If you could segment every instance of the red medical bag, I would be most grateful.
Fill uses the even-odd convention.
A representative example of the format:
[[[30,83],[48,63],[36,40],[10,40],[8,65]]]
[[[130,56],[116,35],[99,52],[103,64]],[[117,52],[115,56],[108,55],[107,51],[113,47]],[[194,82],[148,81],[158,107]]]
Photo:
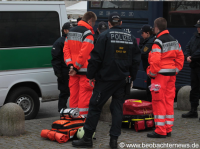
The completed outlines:
[[[128,125],[130,129],[133,126],[137,132],[138,131],[143,130],[147,128],[151,128],[155,126],[154,123],[153,116],[152,103],[147,101],[135,99],[129,99],[127,100],[126,100],[123,106],[123,118],[122,125],[126,124],[127,125]]]
[[[123,115],[138,115],[153,114],[152,105],[152,103],[147,101],[135,99],[128,99],[128,101],[127,99],[123,105]]]

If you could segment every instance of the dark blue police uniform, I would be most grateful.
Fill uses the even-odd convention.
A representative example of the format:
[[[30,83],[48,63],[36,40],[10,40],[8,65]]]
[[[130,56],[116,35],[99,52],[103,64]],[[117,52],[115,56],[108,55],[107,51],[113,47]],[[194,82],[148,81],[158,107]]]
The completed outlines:
[[[75,147],[93,147],[92,136],[96,128],[97,124],[100,117],[101,111],[104,105],[112,95],[112,101],[110,105],[110,109],[112,116],[112,125],[110,131],[110,142],[109,144],[112,149],[117,148],[117,141],[118,137],[121,133],[121,126],[123,114],[123,104],[125,100],[126,91],[130,91],[130,87],[126,81],[129,76],[131,76],[133,81],[136,77],[137,72],[139,67],[141,57],[141,53],[135,38],[131,34],[127,33],[120,27],[115,25],[121,24],[121,19],[118,13],[113,13],[109,15],[109,25],[114,27],[107,30],[100,34],[93,50],[91,53],[91,57],[88,61],[87,74],[87,78],[91,80],[94,79],[96,80],[92,96],[90,100],[89,109],[84,128],[85,133],[82,139],[78,140],[79,141],[74,140],[71,144]]]
[[[191,109],[188,113],[182,114],[182,118],[198,118],[198,115],[197,108],[199,104],[199,99],[200,79],[200,33],[195,33],[193,37],[190,40],[186,46],[186,50],[184,54],[185,56],[186,61],[187,59],[188,58],[186,57],[191,56],[191,61],[189,65],[191,69],[191,86],[190,97]],[[200,20],[198,20],[196,25],[195,26],[195,27],[200,28]]]
[[[67,35],[63,33],[62,37],[58,38],[54,43],[51,52],[52,58],[51,63],[53,67],[55,75],[57,76],[58,90],[60,90],[59,98],[58,103],[58,113],[62,108],[66,108],[67,101],[70,95],[70,93],[68,85],[69,81],[69,69],[65,63],[64,60],[63,50],[65,39]],[[67,22],[62,26],[62,30],[67,29],[69,30],[70,29],[73,27],[71,23]]]
[[[84,129],[94,132],[96,128],[101,112],[103,106],[111,95],[112,97],[112,101],[110,107],[111,112],[112,116],[112,125],[110,131],[110,135],[117,137],[121,134],[121,125],[123,113],[123,104],[125,100],[125,92],[126,80],[125,82],[126,77],[131,76],[133,81],[136,77],[137,71],[139,67],[141,54],[139,49],[135,38],[130,34],[126,33],[123,29],[118,26],[115,26],[99,35],[99,37],[93,51],[91,53],[91,59],[87,62],[89,62],[87,70],[87,77],[92,80],[94,77],[96,81],[92,97],[91,98],[89,106],[89,110],[85,125],[84,124]]]
[[[200,34],[196,33],[191,39],[186,46],[185,56],[186,60],[188,56],[192,56],[191,57],[192,62],[189,65],[191,69],[191,89],[192,87],[190,94],[190,98],[191,106],[193,107],[197,107],[199,104],[199,97],[200,79]]]
[[[145,39],[141,45],[141,58],[143,66],[144,71],[146,72],[147,67],[149,66],[148,59],[148,55],[152,48],[152,46],[154,42],[155,37],[154,37],[152,34],[149,38]],[[151,103],[152,99],[151,93],[148,87],[151,85],[151,80],[147,75],[147,81],[146,79],[147,83],[146,81],[147,85],[146,91],[147,95],[147,101],[150,101]]]

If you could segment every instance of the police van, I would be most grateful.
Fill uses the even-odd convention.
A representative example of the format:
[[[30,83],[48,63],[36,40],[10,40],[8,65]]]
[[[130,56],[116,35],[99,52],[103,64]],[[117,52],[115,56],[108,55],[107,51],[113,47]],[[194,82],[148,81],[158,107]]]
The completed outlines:
[[[31,119],[37,116],[40,106],[40,100],[45,101],[58,99],[59,92],[57,88],[57,81],[51,65],[51,49],[53,44],[61,35],[61,29],[63,24],[68,21],[65,4],[64,2],[46,2],[31,1],[27,2],[0,2],[0,106],[1,106],[9,102],[14,102],[21,106],[25,114],[25,119]]]

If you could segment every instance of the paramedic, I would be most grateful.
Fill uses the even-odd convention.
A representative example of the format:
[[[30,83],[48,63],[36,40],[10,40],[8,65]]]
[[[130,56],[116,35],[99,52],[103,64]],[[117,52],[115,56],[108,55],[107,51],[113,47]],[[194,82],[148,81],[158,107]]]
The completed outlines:
[[[89,11],[84,14],[83,19],[78,22],[78,26],[75,27],[70,30],[65,41],[65,44],[63,49],[65,62],[70,69],[69,76],[70,74],[69,83],[70,93],[70,97],[69,104],[70,108],[79,108],[80,114],[86,117],[88,113],[89,101],[92,95],[92,93],[93,87],[90,86],[89,81],[86,76],[88,61],[90,57],[90,52],[93,50],[94,46],[94,42],[93,33],[94,35],[93,27],[97,18],[95,13]]]
[[[151,87],[152,101],[153,111],[156,130],[151,133],[147,133],[147,137],[156,138],[165,138],[171,136],[171,133],[174,120],[174,109],[173,107],[175,95],[175,86],[176,76],[183,67],[184,61],[184,56],[180,45],[177,40],[172,37],[167,29],[167,23],[166,19],[160,17],[154,20],[154,28],[156,35],[155,40],[150,53],[148,59],[150,65],[147,69],[147,74],[151,79]]]

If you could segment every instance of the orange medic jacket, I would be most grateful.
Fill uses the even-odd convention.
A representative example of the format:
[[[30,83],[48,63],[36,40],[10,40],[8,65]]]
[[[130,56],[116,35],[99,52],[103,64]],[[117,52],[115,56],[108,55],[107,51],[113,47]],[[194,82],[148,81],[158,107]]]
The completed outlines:
[[[89,24],[82,20],[78,22],[78,26],[74,27],[75,28],[70,29],[69,33],[68,33],[65,41],[63,50],[64,54],[64,60],[65,62],[68,66],[73,65],[77,71],[77,74],[86,74],[87,70],[88,61],[86,60],[90,59],[90,52],[93,50],[94,46],[94,39],[92,34],[94,34],[93,28]]]
[[[179,71],[183,68],[184,60],[184,56],[182,51],[181,46],[176,39],[175,39],[170,35],[168,30],[164,30],[157,34],[156,39],[155,37],[154,43],[152,47],[152,51],[150,52],[148,57],[148,61],[150,65],[147,69],[147,75],[149,75],[151,77],[156,77],[156,76],[158,73],[166,76],[172,76],[178,74]]]

